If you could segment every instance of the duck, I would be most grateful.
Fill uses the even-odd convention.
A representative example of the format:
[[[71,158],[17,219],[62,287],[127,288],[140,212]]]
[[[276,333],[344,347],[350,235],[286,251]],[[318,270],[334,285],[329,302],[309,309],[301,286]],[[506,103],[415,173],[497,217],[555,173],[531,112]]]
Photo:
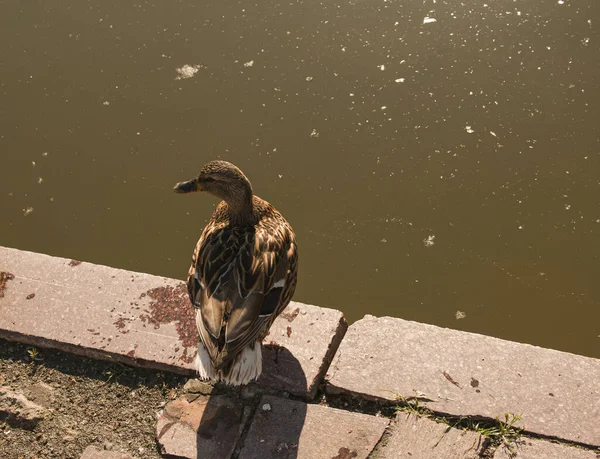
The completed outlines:
[[[200,379],[236,386],[244,385],[256,380],[262,374],[262,342],[276,318],[291,301],[297,282],[298,255],[295,234],[290,224],[271,204],[255,195],[250,181],[238,167],[228,161],[216,160],[204,165],[196,178],[175,184],[174,191],[181,194],[205,192],[221,200],[202,232],[193,252],[191,265],[188,272],[187,283],[189,298],[195,310],[195,320],[199,338],[198,352],[195,359],[195,366]]]

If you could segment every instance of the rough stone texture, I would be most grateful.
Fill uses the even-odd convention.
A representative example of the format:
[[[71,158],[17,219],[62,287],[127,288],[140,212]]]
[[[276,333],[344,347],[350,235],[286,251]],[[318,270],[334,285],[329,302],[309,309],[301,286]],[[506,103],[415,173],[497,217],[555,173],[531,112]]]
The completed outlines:
[[[197,335],[193,310],[190,305],[185,286],[181,281],[8,248],[0,247],[0,271],[5,274],[4,296],[0,298],[0,337],[43,347],[51,347],[96,358],[111,359],[125,363],[188,374],[193,374],[193,362],[197,349]],[[258,382],[265,387],[280,390],[309,398],[314,395],[347,327],[342,312],[293,302],[274,323],[270,335],[266,337],[263,360],[263,375]]]
[[[209,395],[213,392],[214,386],[210,382],[197,379],[191,377],[185,384],[183,388],[184,392],[188,393],[197,394]]]
[[[587,450],[577,447],[554,443],[549,441],[526,438],[522,438],[513,447],[512,451],[504,447],[499,447],[493,455],[493,459],[598,459],[600,456],[600,451]]]
[[[365,398],[394,400],[396,394],[405,397],[418,397],[420,403],[435,411],[460,416],[504,417],[504,413],[522,414],[523,421],[517,424],[532,432],[596,446],[600,444],[600,360],[464,332],[387,317],[379,318],[367,316],[350,327],[329,370],[327,390],[330,394],[348,392]]]
[[[80,459],[133,459],[133,457],[129,454],[112,451],[104,450],[98,448],[94,446],[90,445],[84,451]]]
[[[424,418],[404,413],[400,413],[382,443],[369,459],[479,459],[485,448],[486,438],[472,431],[464,431]]]
[[[167,404],[157,423],[156,430],[157,440],[164,454],[193,459],[201,457],[229,459],[241,434],[246,421],[243,406],[239,403],[223,395],[212,396],[200,396],[191,402],[184,397],[178,399]]]
[[[380,439],[389,421],[383,418],[340,410],[323,406],[269,396],[263,396],[255,414],[238,459],[273,459],[277,458],[296,459],[305,459],[328,458],[337,459],[366,458]]]
[[[54,388],[42,382],[39,382],[29,387],[29,388],[26,392],[27,398],[37,404],[45,408],[52,408],[54,401]]]
[[[313,398],[347,329],[347,322],[340,311],[292,302],[274,322],[264,342],[267,346],[263,347],[263,372],[257,382],[259,386],[303,396]]]
[[[12,425],[30,429],[34,428],[36,424],[44,418],[48,411],[43,407],[27,399],[23,394],[13,391],[6,387],[0,386],[0,419],[5,421]]]

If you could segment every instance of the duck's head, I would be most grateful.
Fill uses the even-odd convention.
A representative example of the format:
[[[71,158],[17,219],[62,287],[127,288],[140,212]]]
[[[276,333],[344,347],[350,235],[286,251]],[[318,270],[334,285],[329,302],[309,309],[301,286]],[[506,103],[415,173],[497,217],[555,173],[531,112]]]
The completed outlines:
[[[250,182],[241,170],[236,166],[226,161],[217,160],[207,163],[201,170],[198,176],[191,180],[177,183],[174,188],[175,193],[188,193],[202,191],[206,192],[226,201],[231,207],[242,207],[252,202],[252,188]]]

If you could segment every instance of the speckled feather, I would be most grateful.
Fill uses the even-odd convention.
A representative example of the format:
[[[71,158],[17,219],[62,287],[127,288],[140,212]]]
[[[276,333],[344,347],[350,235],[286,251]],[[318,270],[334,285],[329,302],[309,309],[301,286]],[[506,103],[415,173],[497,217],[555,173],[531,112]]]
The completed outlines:
[[[191,301],[200,313],[202,319],[197,321],[201,340],[220,378],[225,380],[235,359],[246,346],[253,347],[265,337],[274,320],[283,310],[292,298],[297,283],[297,254],[295,236],[292,229],[282,215],[267,202],[253,195],[252,202],[253,220],[240,224],[233,216],[226,201],[220,203],[203,232],[196,246],[188,276],[188,289]]]

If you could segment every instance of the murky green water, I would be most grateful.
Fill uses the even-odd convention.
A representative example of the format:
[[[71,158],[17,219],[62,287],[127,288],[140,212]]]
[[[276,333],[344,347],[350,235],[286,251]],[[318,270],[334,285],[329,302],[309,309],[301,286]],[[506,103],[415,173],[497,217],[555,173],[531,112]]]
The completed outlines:
[[[160,0],[132,5],[121,2],[16,2],[0,2],[0,244],[177,278],[185,277],[193,246],[215,203],[209,196],[179,196],[171,192],[174,182],[193,177],[205,161],[221,157],[236,163],[250,176],[257,194],[273,203],[295,227],[301,248],[301,275],[295,300],[342,309],[352,322],[365,314],[390,315],[600,357],[600,4],[597,0],[449,1],[261,2],[257,4]]]

